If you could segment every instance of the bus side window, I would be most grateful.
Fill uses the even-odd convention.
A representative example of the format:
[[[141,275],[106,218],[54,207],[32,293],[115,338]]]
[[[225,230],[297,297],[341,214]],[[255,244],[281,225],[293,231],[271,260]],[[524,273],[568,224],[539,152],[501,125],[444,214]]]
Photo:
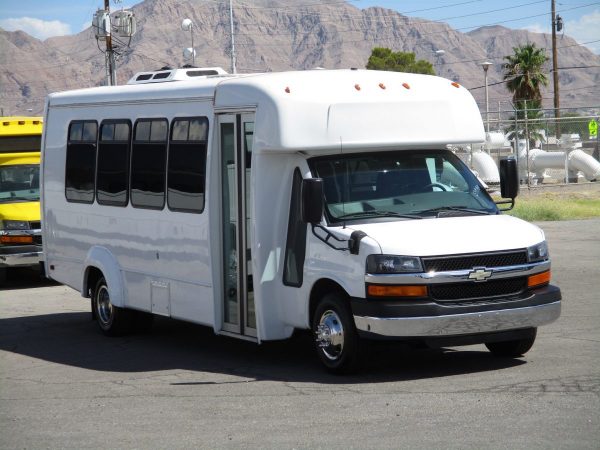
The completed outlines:
[[[100,137],[98,147],[97,177],[96,186],[97,190],[96,197],[99,204],[119,206],[126,206],[128,202],[129,160],[131,125],[130,120],[107,120],[102,122],[100,129]]]
[[[307,224],[301,221],[301,197],[300,193],[302,180],[302,175],[297,167],[293,173],[292,189],[286,246],[285,253],[285,261],[283,277],[283,281],[284,285],[294,287],[301,287],[303,282],[303,269],[305,258]]]
[[[72,121],[69,126],[69,131],[67,145],[65,179],[65,195],[68,202],[93,203],[94,195],[96,164],[97,132],[97,121]]]
[[[207,117],[192,117],[188,118],[176,118],[172,121],[168,157],[167,192],[167,199],[169,210],[200,213],[204,210],[205,179],[208,132],[209,123]]]
[[[168,123],[166,119],[140,119],[135,123],[131,160],[131,177],[130,196],[132,206],[141,208],[158,209],[163,209],[165,202],[165,189]]]

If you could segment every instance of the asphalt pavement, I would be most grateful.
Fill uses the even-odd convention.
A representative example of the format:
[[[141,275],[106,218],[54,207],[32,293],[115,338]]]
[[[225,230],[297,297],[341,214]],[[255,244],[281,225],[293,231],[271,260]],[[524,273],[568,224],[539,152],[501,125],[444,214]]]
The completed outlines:
[[[553,262],[553,280],[563,291],[563,311],[560,320],[539,330],[535,347],[522,359],[496,359],[482,345],[431,350],[416,350],[389,344],[372,346],[366,369],[360,374],[342,377],[326,374],[314,354],[307,333],[300,333],[291,340],[260,345],[217,336],[210,329],[167,319],[158,319],[151,333],[115,338],[102,337],[91,318],[88,301],[69,288],[39,279],[32,271],[11,271],[9,283],[0,290],[0,448],[130,448],[336,448],[340,449],[523,448],[600,448],[600,220],[540,223],[546,233]]]

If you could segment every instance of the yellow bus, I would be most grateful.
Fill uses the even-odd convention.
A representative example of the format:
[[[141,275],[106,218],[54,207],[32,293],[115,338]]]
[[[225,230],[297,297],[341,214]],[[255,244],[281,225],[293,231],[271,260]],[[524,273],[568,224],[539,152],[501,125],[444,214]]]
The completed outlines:
[[[41,259],[40,185],[39,180],[40,150],[42,127],[42,117],[0,117],[0,284],[5,281],[9,267],[38,267]]]

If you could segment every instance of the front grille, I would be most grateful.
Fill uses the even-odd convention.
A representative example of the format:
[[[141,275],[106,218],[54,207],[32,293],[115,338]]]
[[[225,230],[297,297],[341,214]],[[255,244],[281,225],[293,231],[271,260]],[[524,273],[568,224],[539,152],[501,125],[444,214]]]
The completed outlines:
[[[41,222],[39,221],[30,221],[29,223],[30,229],[40,229],[41,227]]]
[[[486,298],[500,296],[516,295],[524,291],[527,286],[527,277],[520,277],[518,278],[513,278],[493,280],[484,282],[469,282],[459,283],[437,284],[430,286],[430,295],[433,299],[441,301],[448,301]]]
[[[448,271],[467,270],[476,267],[487,267],[485,268],[508,266],[527,264],[527,253],[524,249],[518,251],[492,253],[456,255],[445,257],[439,257],[423,258],[423,263],[425,272],[437,272]]]
[[[34,244],[41,245],[42,245],[42,236],[34,236],[33,239]]]

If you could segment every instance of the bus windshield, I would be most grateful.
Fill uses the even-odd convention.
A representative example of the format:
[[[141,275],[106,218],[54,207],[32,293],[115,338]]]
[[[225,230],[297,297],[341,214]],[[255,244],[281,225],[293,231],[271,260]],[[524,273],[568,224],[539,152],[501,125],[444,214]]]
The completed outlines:
[[[453,215],[497,214],[498,210],[495,204],[474,175],[462,161],[451,152],[443,150],[431,150],[429,151],[400,151],[381,153],[362,153],[313,158],[309,163],[313,175],[323,179],[326,213],[329,223],[336,223],[354,220],[377,219],[385,217],[415,219]]]
[[[0,203],[21,202],[28,202],[39,201],[40,197],[39,180],[39,165],[27,165],[10,165],[0,166]]]

